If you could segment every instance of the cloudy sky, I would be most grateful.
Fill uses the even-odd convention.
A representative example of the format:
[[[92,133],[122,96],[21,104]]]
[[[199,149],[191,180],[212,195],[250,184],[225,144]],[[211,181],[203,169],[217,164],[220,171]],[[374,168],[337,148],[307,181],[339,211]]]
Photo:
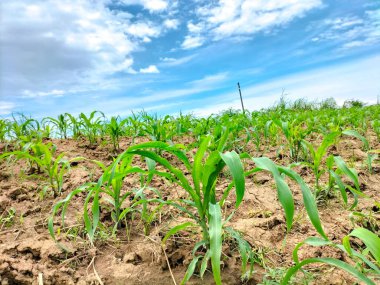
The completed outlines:
[[[107,115],[128,115],[131,110],[142,109],[151,112],[176,114],[180,111],[205,115],[239,105],[236,83],[240,82],[246,106],[251,110],[273,105],[284,89],[289,99],[305,97],[311,100],[333,97],[340,103],[353,97],[373,104],[380,93],[380,1],[350,0],[218,0],[13,0],[0,2],[0,116],[7,116],[13,112],[22,112],[35,117],[54,116],[66,112],[76,113],[102,109]]]

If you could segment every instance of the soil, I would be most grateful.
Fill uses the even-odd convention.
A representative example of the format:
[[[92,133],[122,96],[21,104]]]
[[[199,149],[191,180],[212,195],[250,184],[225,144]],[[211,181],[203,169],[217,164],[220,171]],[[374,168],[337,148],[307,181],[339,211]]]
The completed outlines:
[[[161,240],[170,227],[188,220],[185,216],[172,207],[164,207],[155,221],[151,224],[149,234],[144,236],[144,226],[135,218],[127,227],[123,226],[115,237],[111,235],[111,219],[106,208],[102,208],[101,218],[104,225],[93,246],[86,238],[81,214],[85,195],[79,195],[73,199],[67,211],[65,226],[57,235],[59,243],[65,246],[68,251],[63,251],[51,237],[47,228],[47,222],[54,204],[66,197],[68,193],[87,182],[97,181],[102,171],[90,160],[98,160],[107,165],[112,162],[111,145],[102,143],[97,148],[88,148],[85,141],[52,140],[57,147],[58,153],[64,152],[68,158],[80,156],[87,158],[72,165],[66,176],[62,194],[55,198],[49,193],[41,194],[46,178],[30,171],[24,162],[9,163],[5,161],[0,162],[0,236],[0,284],[173,284],[172,277],[179,285],[192,258],[192,247],[201,239],[196,228],[184,231],[168,240],[165,251],[161,245]],[[278,201],[274,181],[269,173],[260,172],[247,178],[246,191],[244,201],[228,224],[241,232],[254,249],[259,261],[255,266],[255,272],[250,280],[241,280],[240,260],[235,246],[227,244],[223,249],[222,279],[224,284],[260,284],[264,279],[270,280],[271,269],[279,274],[292,265],[292,252],[296,244],[311,236],[318,236],[307,217],[299,187],[291,181],[287,180],[295,198],[296,214],[293,229],[287,235],[283,209]],[[319,210],[324,229],[331,240],[338,242],[356,226],[374,227],[379,231],[380,213],[373,200],[380,202],[380,163],[375,161],[373,174],[369,173],[364,162],[366,156],[359,141],[343,138],[331,153],[338,154],[358,170],[362,190],[368,198],[360,198],[356,211],[369,214],[371,218],[350,220],[350,212],[344,205],[339,195],[332,195],[320,203]],[[307,267],[314,277],[307,282],[300,273],[294,283],[325,284],[353,284],[357,281],[345,272],[320,264]],[[349,262],[349,258],[341,252],[330,247],[317,247],[303,246],[299,252],[300,259],[311,257],[333,257]],[[174,199],[186,196],[181,188],[160,178],[154,178],[150,186],[160,190],[164,197]],[[284,154],[280,160],[275,147],[258,153],[254,145],[249,145],[250,156],[267,156],[279,164],[288,165],[290,161]],[[187,284],[214,284],[212,274],[208,270],[202,280],[195,274]],[[296,170],[311,187],[315,180],[311,170],[297,165]],[[125,187],[139,187],[139,176],[130,176],[125,181]],[[226,188],[229,182],[227,172],[217,185],[217,191]],[[234,209],[234,197],[232,193],[225,206],[226,215]],[[131,145],[131,140],[123,138],[120,145],[122,150]],[[380,149],[379,143],[373,135],[370,143],[373,149]],[[14,217],[7,223],[4,219],[14,209]],[[254,168],[253,162],[246,162],[246,169]],[[181,143],[188,144],[192,139],[181,139]],[[0,147],[0,153],[7,148],[3,143]],[[60,224],[57,218],[54,222],[57,230]],[[148,140],[140,137],[135,143]],[[351,204],[354,199],[349,195]],[[324,175],[321,182],[326,182]],[[139,159],[137,163],[144,164]]]

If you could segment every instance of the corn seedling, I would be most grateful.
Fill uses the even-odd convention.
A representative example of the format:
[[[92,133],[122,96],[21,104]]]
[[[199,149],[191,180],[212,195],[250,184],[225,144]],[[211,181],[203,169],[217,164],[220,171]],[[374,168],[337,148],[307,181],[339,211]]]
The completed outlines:
[[[50,124],[55,128],[56,128],[58,132],[61,139],[67,139],[68,135],[68,130],[70,125],[70,121],[66,114],[60,114],[57,118],[57,119],[50,117],[45,118],[41,121],[44,123],[44,122]]]
[[[359,226],[369,230],[374,233],[380,236],[380,222],[378,218],[375,213],[371,210],[367,211],[360,211],[362,212],[355,211],[351,213],[350,213],[349,217],[351,222],[352,222],[353,226]]]
[[[106,125],[106,133],[110,136],[113,146],[113,152],[117,153],[119,150],[119,142],[120,138],[123,134],[124,133],[123,128],[126,123],[128,123],[128,119],[120,120],[120,118],[116,117],[111,117],[111,118],[110,122]]]
[[[26,117],[26,116],[21,114],[19,119],[17,120],[13,115],[13,121],[10,122],[9,129],[9,137],[14,140],[23,140],[32,141],[35,136],[39,133],[40,129],[40,124],[37,120],[30,118]]]
[[[79,116],[80,120],[81,132],[88,140],[90,146],[96,145],[97,141],[97,137],[100,131],[102,126],[102,122],[104,118],[104,114],[102,112],[98,111],[93,111],[88,117],[83,113],[82,112]],[[99,113],[99,116],[96,115]]]
[[[144,120],[144,132],[149,135],[152,140],[155,141],[160,141],[165,142],[171,140],[176,131],[176,129],[171,126],[170,123],[170,118],[167,114],[163,119],[158,118],[157,115],[153,116],[145,115],[143,116]]]
[[[219,144],[216,150],[212,151],[207,155],[207,150],[211,140],[210,136],[203,138],[194,159],[194,163],[191,165],[188,159],[182,152],[180,148],[162,143],[158,142],[154,142],[137,145],[129,148],[127,153],[143,156],[155,161],[165,167],[170,172],[166,173],[156,172],[157,174],[170,179],[180,185],[188,194],[190,199],[181,200],[182,203],[196,210],[196,215],[185,208],[171,201],[156,201],[174,206],[189,215],[201,229],[203,239],[195,247],[193,252],[196,253],[198,248],[203,247],[206,249],[205,255],[196,255],[189,266],[182,283],[185,283],[193,274],[198,261],[202,261],[203,267],[207,266],[208,260],[211,260],[212,270],[216,284],[222,284],[220,271],[223,230],[223,222],[221,212],[221,208],[217,200],[215,188],[219,173],[227,166],[231,173],[233,178],[233,182],[236,188],[236,208],[241,204],[244,195],[245,183],[243,167],[239,157],[235,152],[230,152],[222,153],[224,144],[229,132],[226,132],[223,139],[220,139]],[[190,181],[181,170],[175,167],[167,160],[163,157],[152,151],[146,149],[153,148],[174,154],[192,174],[192,180]],[[195,224],[188,222],[177,226],[170,230],[163,239],[163,244],[172,235],[185,228]]]
[[[349,168],[343,159],[339,156],[330,156],[327,161],[327,166],[329,173],[329,185],[330,185],[328,189],[330,189],[336,185],[340,192],[344,203],[347,207],[348,203],[348,198],[346,190],[350,191],[354,197],[354,201],[350,208],[351,209],[355,208],[358,202],[358,197],[366,197],[361,191],[357,172],[353,168]],[[350,184],[344,183],[341,177],[343,175],[348,178],[352,182],[353,188]],[[333,170],[333,165],[336,165],[336,171]]]
[[[158,200],[162,200],[162,195],[158,190],[153,188],[142,187],[134,191],[134,201],[138,201],[135,205],[136,210],[139,214],[144,226],[144,233],[147,237],[149,235],[152,223],[157,220],[157,216],[159,216],[162,208],[165,204],[158,204],[158,206],[154,206],[150,207],[149,202],[149,198],[148,200],[146,193],[148,189],[156,195]]]
[[[298,253],[299,249],[304,245],[315,246],[331,246],[340,249],[352,259],[358,263],[366,266],[370,272],[372,272],[378,278],[380,275],[380,238],[372,232],[363,228],[356,228],[348,235],[342,239],[342,244],[336,244],[328,240],[321,239],[316,237],[311,237],[300,243],[296,246],[293,252],[293,258],[295,265],[289,269],[281,282],[283,285],[287,284],[295,273],[307,264],[316,263],[322,263],[339,268],[352,275],[365,284],[371,285],[375,285],[375,282],[368,277],[362,271],[354,267],[348,263],[338,259],[332,258],[325,258],[317,257],[305,259],[301,261],[299,260]],[[361,252],[357,251],[351,248],[350,241],[351,237],[357,238],[362,241],[367,248]]]
[[[289,150],[289,157],[294,161],[298,161],[301,157],[302,147],[301,143],[304,139],[308,133],[308,131],[303,129],[301,125],[294,121],[290,123],[287,121],[283,121],[275,120],[274,122],[276,123],[278,127],[282,130],[287,141],[287,143]]]
[[[0,216],[0,231],[5,227],[9,227],[13,225],[16,212],[16,211],[13,207],[8,210],[4,211]]]
[[[102,202],[106,202],[101,207],[111,209],[111,217],[114,223],[113,232],[114,233],[121,228],[121,221],[130,213],[135,212],[134,205],[127,207],[123,207],[124,201],[133,194],[133,188],[127,191],[123,191],[124,178],[128,175],[134,173],[139,173],[143,174],[147,172],[138,167],[134,167],[131,165],[133,156],[124,154],[118,156],[110,166],[105,167],[101,162],[94,162],[103,169],[103,173],[96,183],[93,182],[85,184],[71,192],[66,198],[58,202],[53,208],[52,213],[48,225],[51,236],[55,239],[55,235],[53,225],[53,220],[58,211],[62,209],[62,225],[64,225],[64,218],[68,205],[75,196],[83,192],[87,193],[84,205],[83,215],[86,231],[91,243],[93,243],[100,220],[100,207]]]
[[[321,176],[325,171],[326,168],[322,167],[322,163],[323,159],[326,155],[329,147],[334,144],[339,134],[338,132],[334,132],[329,134],[325,136],[322,142],[318,148],[316,150],[313,146],[313,145],[305,140],[302,140],[302,144],[307,151],[308,149],[308,152],[311,158],[311,163],[307,162],[302,163],[309,167],[313,170],[316,182],[316,195],[318,195],[319,190],[320,192],[320,188],[319,181]]]
[[[66,153],[61,153],[54,159],[54,155],[56,151],[56,147],[51,144],[35,143],[31,143],[26,145],[23,150],[19,151],[7,152],[0,156],[0,160],[10,156],[15,157],[16,160],[24,159],[28,161],[31,165],[35,165],[37,168],[37,172],[41,172],[45,173],[48,177],[48,184],[44,187],[43,192],[44,194],[49,188],[53,193],[54,197],[60,195],[62,190],[64,179],[64,174],[68,171],[70,167],[70,163],[76,161],[84,159],[79,157],[68,160],[64,157]]]
[[[0,142],[5,142],[7,138],[7,136],[9,132],[9,122],[6,120],[4,120],[0,119]]]
[[[63,114],[67,117],[70,122],[71,123],[68,123],[71,128],[71,134],[73,139],[77,139],[81,137],[82,136],[81,129],[81,125],[80,120],[76,118],[76,117],[69,113],[68,113]]]

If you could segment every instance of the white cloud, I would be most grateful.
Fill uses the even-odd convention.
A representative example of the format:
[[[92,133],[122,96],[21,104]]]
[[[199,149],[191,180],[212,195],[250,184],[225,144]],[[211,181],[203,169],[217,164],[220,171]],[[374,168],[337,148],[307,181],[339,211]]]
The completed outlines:
[[[66,93],[64,90],[59,90],[55,89],[50,91],[44,92],[34,92],[30,90],[23,90],[22,92],[23,98],[29,98],[44,97],[48,96],[61,97]]]
[[[205,42],[205,38],[201,36],[193,36],[187,35],[181,46],[184,49],[192,49],[201,46]]]
[[[340,46],[340,50],[344,50],[366,46],[373,45],[380,43],[380,9],[366,11],[364,17],[353,16],[349,16],[326,19],[318,23],[313,24],[308,28],[311,30],[321,30],[320,34],[311,40],[315,42],[324,42],[326,41],[338,43]]]
[[[166,27],[168,29],[175,29],[173,30],[177,29],[180,23],[178,19],[166,19],[163,23],[164,27]]]
[[[125,82],[111,78],[116,73],[134,74],[138,73],[133,67],[133,52],[142,50],[143,45],[160,36],[170,29],[174,29],[180,22],[173,17],[168,19],[150,20],[146,17],[138,17],[122,10],[108,9],[109,0],[100,0],[96,1],[86,0],[75,1],[67,0],[36,0],[32,3],[24,0],[13,0],[1,4],[0,47],[0,53],[2,57],[0,78],[2,87],[0,92],[8,97],[20,96],[25,98],[54,97],[80,92],[100,91],[109,88],[114,89]],[[143,1],[145,6],[152,10],[157,11],[166,7],[166,1]],[[146,72],[158,72],[157,67],[152,67]],[[63,94],[55,94],[54,90],[63,90]]]
[[[133,61],[130,53],[138,48],[139,43],[133,40],[125,33],[126,25],[100,1],[47,1],[37,0],[30,4],[24,1],[16,0],[2,3],[0,34],[0,51],[2,55],[2,78],[3,92],[13,96],[17,94],[22,95],[22,90],[28,90],[32,93],[39,94],[47,93],[53,90],[78,88],[83,89],[97,87],[100,81],[114,72],[131,72]]]
[[[188,29],[190,33],[197,33],[197,34],[201,33],[204,28],[205,27],[201,24],[203,23],[199,23],[196,25],[194,24],[190,21],[187,26]]]
[[[256,110],[273,106],[279,99],[283,88],[287,94],[287,99],[294,100],[301,98],[309,100],[320,100],[333,97],[341,106],[346,99],[357,99],[371,104],[376,103],[380,88],[378,77],[380,73],[380,56],[375,56],[365,59],[335,66],[326,67],[275,79],[264,83],[247,86],[242,85],[242,91],[245,107],[250,110]],[[237,109],[241,109],[241,103],[237,91],[220,95],[197,103],[206,107],[194,109],[195,114],[201,116],[205,116],[232,108]],[[231,98],[237,98],[232,101]]]
[[[11,113],[12,111],[16,106],[13,102],[0,101],[0,115],[7,115]]]
[[[202,78],[202,79],[191,81],[190,84],[197,87],[202,88],[208,89],[209,86],[215,86],[220,83],[224,81],[228,78],[228,74],[227,72],[224,72],[215,74],[212,75],[208,75]]]
[[[158,68],[154,65],[151,65],[146,68],[142,68],[140,69],[140,73],[159,73],[159,72]]]
[[[161,58],[159,59],[163,62],[159,65],[166,66],[170,66],[168,67],[174,66],[178,66],[186,63],[191,61],[192,59],[196,57],[196,54],[191,54],[193,55],[186,56],[179,58],[171,58],[167,57]]]
[[[199,47],[205,42],[198,39],[205,37],[210,37],[214,40],[219,40],[228,37],[239,37],[248,35],[250,36],[256,33],[284,25],[293,20],[304,16],[308,11],[322,6],[322,0],[293,0],[289,1],[273,0],[218,0],[215,4],[211,3],[198,7],[197,12],[199,19],[199,23],[188,22],[188,28],[189,34],[182,45],[183,48],[190,47]]]
[[[134,23],[127,26],[125,30],[126,32],[132,36],[144,39],[151,37],[158,37],[161,33],[161,27],[157,26],[150,22],[137,22],[139,23]]]
[[[169,4],[168,1],[160,0],[121,0],[122,3],[128,5],[140,5],[144,7],[146,9],[150,11],[148,12],[154,13],[163,11],[167,9]]]

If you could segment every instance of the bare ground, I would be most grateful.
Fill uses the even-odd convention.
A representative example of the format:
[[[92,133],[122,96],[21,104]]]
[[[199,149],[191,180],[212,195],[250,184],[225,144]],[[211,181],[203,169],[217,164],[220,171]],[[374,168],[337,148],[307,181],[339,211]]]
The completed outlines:
[[[146,284],[173,284],[173,276],[178,283],[182,279],[191,260],[191,252],[195,243],[200,240],[199,231],[193,230],[185,231],[169,240],[165,252],[161,246],[161,239],[170,227],[187,219],[175,209],[166,206],[152,226],[149,235],[145,237],[142,224],[136,219],[130,222],[129,231],[125,227],[119,231],[117,238],[111,236],[107,228],[103,228],[103,234],[99,236],[94,246],[90,245],[84,234],[81,212],[83,206],[84,196],[80,195],[73,200],[68,211],[65,230],[58,234],[58,240],[69,249],[69,253],[62,251],[50,236],[47,227],[47,220],[51,213],[52,206],[67,195],[72,190],[86,182],[95,181],[101,174],[99,168],[89,161],[81,161],[66,175],[63,193],[60,197],[54,198],[47,193],[42,200],[40,195],[44,179],[37,175],[25,172],[25,164],[18,162],[12,165],[5,162],[0,163],[0,214],[4,219],[12,207],[15,211],[14,217],[9,224],[3,222],[0,226],[0,284],[38,284],[39,277],[46,284]],[[260,284],[264,275],[270,273],[270,268],[276,268],[277,272],[292,265],[292,251],[295,245],[308,237],[317,235],[310,222],[305,211],[300,190],[296,184],[288,181],[294,194],[297,212],[293,229],[287,236],[283,211],[278,201],[274,181],[269,173],[260,172],[247,179],[245,199],[243,203],[229,223],[235,229],[241,231],[252,246],[261,264],[255,265],[255,272],[250,280],[241,281],[240,276],[240,261],[236,249],[232,244],[223,247],[223,284]],[[338,242],[356,226],[373,226],[379,231],[380,213],[373,200],[380,201],[380,167],[377,161],[374,167],[375,174],[370,175],[364,164],[366,154],[362,151],[360,142],[342,138],[338,147],[332,153],[340,155],[358,170],[362,191],[370,198],[361,198],[355,211],[372,214],[370,219],[350,221],[350,213],[338,195],[334,195],[319,205],[320,216],[325,230],[331,240]],[[53,140],[59,152],[65,152],[68,158],[78,156],[99,160],[107,164],[112,161],[108,145],[101,145],[94,149],[87,148],[84,142],[68,140]],[[314,277],[308,282],[312,284],[352,284],[356,281],[344,272],[319,264],[309,267]],[[334,257],[348,262],[348,257],[336,250],[324,247],[305,247],[300,250],[300,258],[315,257]],[[157,178],[151,184],[172,200],[186,194],[177,186]],[[290,163],[285,156],[280,160],[276,154],[276,149],[272,148],[264,153],[257,153],[251,145],[251,156],[265,155],[283,165]],[[208,271],[203,280],[194,275],[188,284],[213,284],[212,274]],[[313,185],[314,179],[310,170],[298,166],[297,170],[308,184]],[[131,177],[126,179],[125,187],[138,187],[139,177]],[[102,209],[102,219],[105,225],[111,224],[106,209]],[[234,205],[233,194],[226,206],[225,213],[230,213]],[[222,178],[216,189],[226,189],[229,180]],[[124,138],[121,144],[122,149],[127,148],[132,142]],[[373,136],[373,149],[380,148],[379,144]],[[253,168],[253,162],[247,162],[246,169]],[[295,282],[302,283],[302,273]],[[5,150],[5,145],[0,145],[0,152]],[[168,262],[174,275],[170,274]]]

